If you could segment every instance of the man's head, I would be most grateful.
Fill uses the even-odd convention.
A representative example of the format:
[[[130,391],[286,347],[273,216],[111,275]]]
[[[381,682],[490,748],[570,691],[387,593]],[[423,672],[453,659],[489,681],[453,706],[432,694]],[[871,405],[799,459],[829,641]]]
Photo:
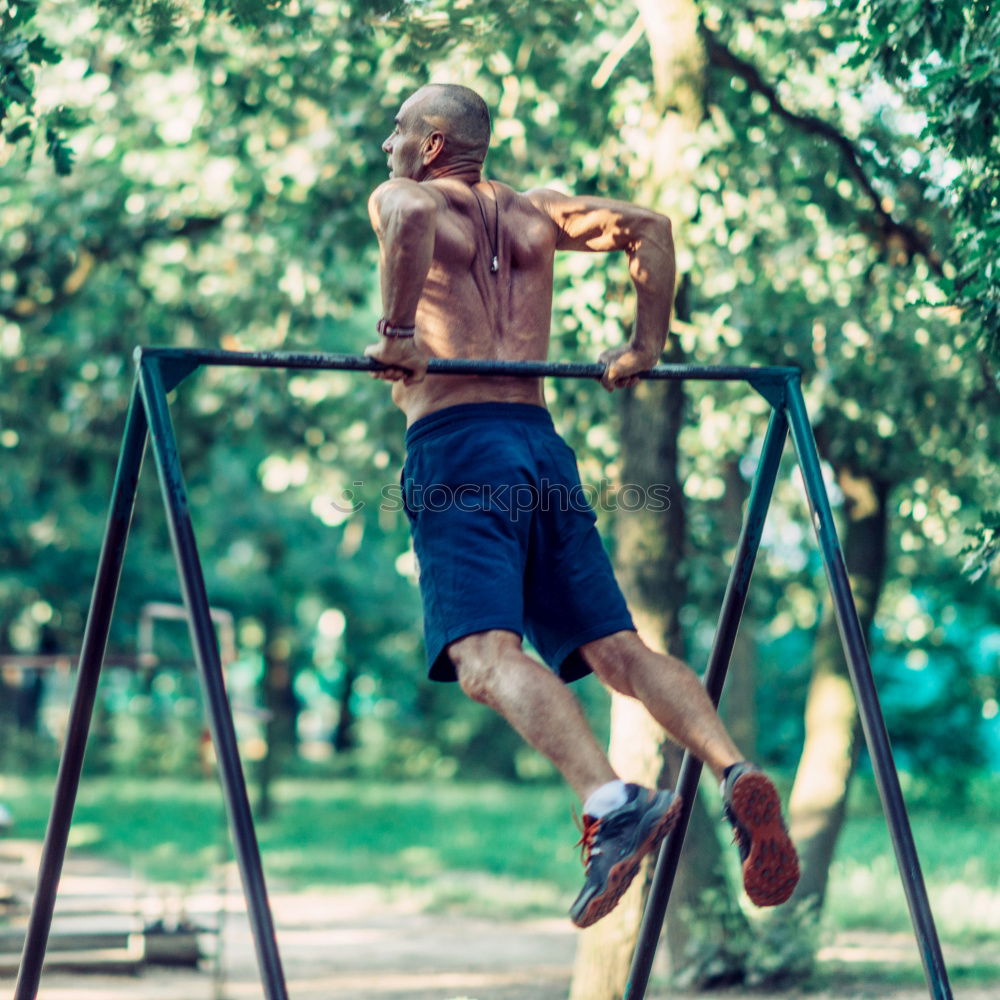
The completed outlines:
[[[490,139],[490,116],[486,104],[478,94],[464,86],[449,84],[431,84],[421,88],[403,103],[396,118],[394,130],[381,147],[389,155],[388,164],[391,176],[421,180],[442,170],[480,167],[485,159]]]

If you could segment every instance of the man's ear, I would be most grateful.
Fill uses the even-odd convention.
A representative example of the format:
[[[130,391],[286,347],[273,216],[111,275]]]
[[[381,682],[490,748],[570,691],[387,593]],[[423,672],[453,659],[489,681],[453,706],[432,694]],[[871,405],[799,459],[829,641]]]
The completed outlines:
[[[432,132],[424,142],[422,159],[425,166],[429,165],[441,155],[444,149],[445,141],[444,133],[438,132]]]

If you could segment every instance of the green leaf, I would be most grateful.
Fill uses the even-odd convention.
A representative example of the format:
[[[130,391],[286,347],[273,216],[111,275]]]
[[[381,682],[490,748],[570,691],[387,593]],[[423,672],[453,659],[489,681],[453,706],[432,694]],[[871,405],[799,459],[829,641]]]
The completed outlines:
[[[68,176],[72,171],[74,155],[72,148],[68,145],[64,137],[51,127],[47,127],[46,132],[47,145],[46,150],[48,156],[52,159],[56,173],[60,176]]]
[[[8,19],[8,25],[12,27],[24,26],[34,18],[37,11],[38,3],[33,0],[20,0],[13,6],[13,13],[9,13],[10,7],[6,15]]]
[[[12,62],[22,57],[28,49],[28,43],[21,35],[16,35],[11,38],[1,43],[0,44],[0,59]]]
[[[25,107],[31,107],[33,103],[33,95],[15,72],[8,72],[0,82],[0,90],[8,99]]]
[[[32,133],[32,123],[27,121],[22,121],[7,133],[6,138],[8,142],[15,143],[28,136]]]
[[[81,116],[77,110],[71,107],[64,105],[59,105],[51,110],[47,116],[47,122],[56,130],[69,130],[77,128],[87,120]]]
[[[62,60],[62,52],[56,48],[40,35],[36,35],[28,42],[27,49],[29,58],[36,63],[56,64]]]

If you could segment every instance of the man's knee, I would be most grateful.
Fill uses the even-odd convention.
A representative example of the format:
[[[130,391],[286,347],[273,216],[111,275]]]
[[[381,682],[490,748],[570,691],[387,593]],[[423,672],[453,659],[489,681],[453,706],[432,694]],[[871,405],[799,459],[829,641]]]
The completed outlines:
[[[488,705],[493,703],[493,693],[502,661],[512,650],[520,652],[520,638],[514,633],[497,630],[467,636],[448,645],[448,652],[456,671],[458,681],[464,693],[473,700]]]
[[[582,656],[595,675],[606,685],[617,692],[632,697],[636,696],[633,679],[641,654],[650,652],[636,632],[630,630],[616,633],[583,645],[580,649]]]
[[[594,673],[602,682],[615,691],[630,697],[642,698],[642,692],[649,687],[644,681],[652,672],[661,673],[666,672],[676,679],[682,673],[691,673],[687,666],[673,656],[656,652],[646,645],[636,632],[631,630],[619,632],[586,644],[579,650]]]

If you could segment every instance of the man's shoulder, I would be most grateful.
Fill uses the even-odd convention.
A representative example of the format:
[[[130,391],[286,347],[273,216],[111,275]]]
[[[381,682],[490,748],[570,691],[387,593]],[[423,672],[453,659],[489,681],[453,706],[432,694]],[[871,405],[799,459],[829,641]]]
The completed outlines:
[[[560,197],[559,193],[551,189],[541,187],[519,190],[501,182],[491,181],[505,200],[516,203],[527,210],[545,211],[545,207],[549,200],[555,197]]]
[[[433,189],[429,184],[421,183],[405,178],[391,178],[377,186],[369,197],[369,210],[383,208],[394,205],[409,205],[442,208],[445,204],[445,200],[440,192]]]
[[[567,212],[571,212],[574,206],[578,204],[578,200],[572,195],[562,190],[551,187],[537,187],[525,191],[521,196],[532,208],[537,213],[545,218],[557,230],[561,230],[564,226]]]
[[[550,207],[554,200],[563,197],[559,192],[546,188],[534,188],[521,191],[499,182],[493,182],[496,186],[502,205],[507,211],[508,215],[520,214],[525,221],[552,223],[554,218]]]
[[[549,206],[564,201],[571,196],[567,193],[552,187],[536,187],[524,191],[521,196],[541,211],[548,213]]]
[[[399,177],[386,180],[377,186],[372,193],[372,196],[378,195],[382,197],[398,194],[416,197],[432,197],[436,200],[443,198],[442,194],[432,182],[421,182],[407,178]]]

